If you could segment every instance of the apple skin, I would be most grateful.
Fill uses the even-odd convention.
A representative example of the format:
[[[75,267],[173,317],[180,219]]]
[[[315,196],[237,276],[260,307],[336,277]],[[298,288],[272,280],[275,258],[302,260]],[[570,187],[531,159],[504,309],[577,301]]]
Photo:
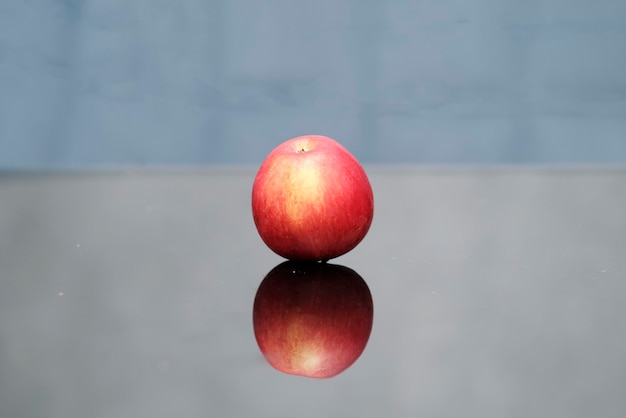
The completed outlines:
[[[355,157],[339,143],[325,136],[310,135],[293,138],[279,145],[266,158],[258,170],[252,189],[252,209],[254,222],[261,238],[269,248],[282,257],[292,260],[309,261],[328,260],[347,253],[359,244],[368,232],[373,218],[374,206],[373,192],[366,173]]]
[[[346,370],[360,357],[369,339],[373,322],[373,303],[370,291],[364,280],[355,272],[347,267],[323,263],[300,263],[288,261],[277,266],[267,274],[256,294],[253,310],[253,325],[255,336],[261,352],[272,367],[284,373],[314,378],[330,378]]]

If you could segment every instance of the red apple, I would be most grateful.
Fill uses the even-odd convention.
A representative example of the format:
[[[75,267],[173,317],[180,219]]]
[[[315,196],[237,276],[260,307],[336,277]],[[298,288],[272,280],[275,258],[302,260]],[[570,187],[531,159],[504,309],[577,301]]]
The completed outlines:
[[[326,260],[337,257],[353,249],[367,234],[373,218],[373,195],[371,186],[364,170],[355,157],[339,143],[325,136],[309,135],[290,139],[277,147],[267,156],[258,171],[252,188],[252,209],[255,225],[262,239],[271,250],[288,259],[305,261]]]
[[[322,263],[305,264],[285,261],[268,273],[257,291],[253,309],[253,324],[256,340],[263,355],[274,368],[284,373],[317,378],[329,378],[342,372],[354,363],[362,353],[368,341],[373,321],[373,304],[370,291],[364,280],[355,272],[347,267]]]

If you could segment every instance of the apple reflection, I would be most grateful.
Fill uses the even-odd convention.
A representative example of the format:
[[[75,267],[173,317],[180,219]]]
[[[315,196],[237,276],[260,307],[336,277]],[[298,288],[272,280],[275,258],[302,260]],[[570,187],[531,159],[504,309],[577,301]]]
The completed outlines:
[[[284,373],[315,378],[328,378],[338,375],[352,365],[361,355],[369,339],[373,321],[373,304],[370,291],[364,280],[353,270],[343,266],[324,263],[300,263],[288,261],[277,266],[269,272],[260,285],[255,298],[253,310],[253,322],[255,337],[262,353],[271,366]]]

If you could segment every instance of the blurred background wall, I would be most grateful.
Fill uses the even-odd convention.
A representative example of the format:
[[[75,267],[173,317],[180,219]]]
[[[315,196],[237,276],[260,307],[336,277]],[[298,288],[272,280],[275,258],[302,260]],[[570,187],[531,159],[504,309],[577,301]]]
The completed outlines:
[[[262,0],[1,0],[0,5],[0,168],[47,167],[87,167],[95,165],[239,163],[259,163],[276,144],[294,136],[316,132],[339,139],[363,162],[476,163],[626,163],[626,3],[622,0],[420,0]]]

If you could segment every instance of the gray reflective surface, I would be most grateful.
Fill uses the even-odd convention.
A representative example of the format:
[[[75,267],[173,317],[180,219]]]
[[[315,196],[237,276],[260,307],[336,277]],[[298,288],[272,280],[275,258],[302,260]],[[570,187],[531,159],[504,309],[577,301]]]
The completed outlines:
[[[367,167],[375,193],[376,213],[370,234],[354,251],[332,262],[355,269],[368,283],[374,302],[374,326],[366,350],[351,368],[331,380],[316,380],[286,375],[271,368],[260,355],[252,329],[252,309],[255,293],[264,275],[283,260],[269,251],[257,236],[248,202],[255,169],[60,175],[1,175],[0,180],[0,417],[80,417],[333,416],[618,417],[626,411],[623,389],[626,385],[626,336],[624,296],[626,289],[626,170],[462,170]]]

